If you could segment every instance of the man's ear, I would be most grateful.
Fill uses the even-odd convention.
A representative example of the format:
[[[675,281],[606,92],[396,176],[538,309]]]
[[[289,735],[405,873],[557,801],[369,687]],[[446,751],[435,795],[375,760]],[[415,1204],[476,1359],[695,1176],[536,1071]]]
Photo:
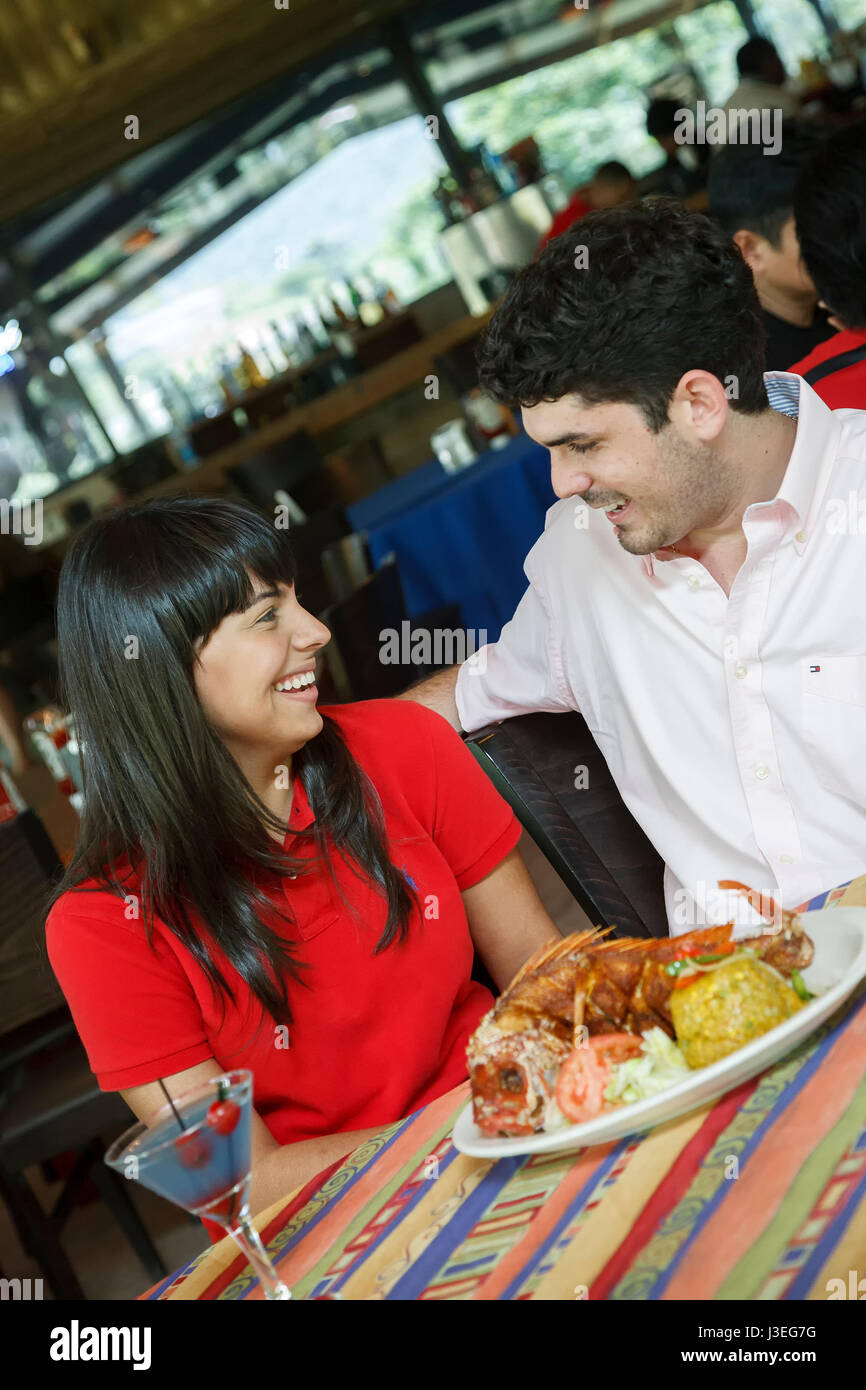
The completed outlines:
[[[745,229],[738,229],[733,235],[732,239],[739,249],[744,259],[752,270],[754,274],[761,271],[765,268],[765,248],[767,244],[766,239],[751,230]]]

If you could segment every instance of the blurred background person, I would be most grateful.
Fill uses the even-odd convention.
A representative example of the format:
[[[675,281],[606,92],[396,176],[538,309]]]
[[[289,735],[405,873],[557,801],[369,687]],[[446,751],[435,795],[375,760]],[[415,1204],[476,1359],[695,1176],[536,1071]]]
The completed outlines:
[[[767,39],[760,37],[750,40],[739,49],[736,61],[740,79],[736,88],[723,105],[729,112],[733,109],[780,109],[785,117],[796,117],[800,111],[800,100],[784,88],[787,77],[783,63],[774,45]]]
[[[790,369],[806,378],[830,408],[866,408],[866,119],[829,137],[816,149],[801,171],[794,193],[795,222],[803,257],[836,333]]]
[[[574,223],[591,211],[611,207],[630,200],[636,196],[637,184],[627,167],[618,161],[609,161],[599,167],[589,181],[575,190],[565,208],[555,215],[551,226],[539,242],[539,251],[551,240],[565,231]]]
[[[818,307],[818,294],[802,259],[795,226],[793,207],[794,187],[805,162],[821,141],[819,136],[786,124],[780,154],[765,158],[761,146],[732,144],[721,148],[711,161],[708,181],[709,211],[738,246],[754,277],[766,329],[766,370],[784,370],[834,334],[827,313]]]
[[[681,113],[690,109],[687,103],[670,98],[656,98],[648,106],[646,123],[648,132],[657,142],[666,155],[666,162],[641,180],[639,187],[640,196],[666,195],[685,198],[703,189],[706,183],[706,166],[712,150],[705,145],[686,145],[677,141],[676,133],[682,118]]]

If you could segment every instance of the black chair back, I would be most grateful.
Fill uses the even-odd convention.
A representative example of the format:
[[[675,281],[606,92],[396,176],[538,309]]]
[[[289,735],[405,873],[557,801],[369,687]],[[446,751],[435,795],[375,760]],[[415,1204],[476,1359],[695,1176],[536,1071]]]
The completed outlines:
[[[44,947],[43,927],[46,902],[52,885],[62,873],[63,866],[41,822],[33,810],[26,809],[13,820],[0,825],[0,1021],[0,1035],[6,1035],[32,1020],[64,1005],[64,999],[48,963]]]
[[[325,611],[321,618],[330,629],[350,690],[350,699],[357,700],[392,697],[404,689],[419,672],[402,664],[382,659],[384,632],[393,632],[401,636],[408,619],[396,559],[385,563],[351,594]]]
[[[322,457],[312,438],[302,429],[271,448],[252,455],[227,470],[229,478],[248,500],[272,516],[274,512],[274,495],[279,490],[291,495],[304,510],[311,510],[297,494],[306,482],[321,469]]]
[[[593,923],[616,926],[616,936],[665,937],[669,934],[663,894],[664,863],[624,804],[603,757],[580,713],[536,713],[512,718],[467,735],[466,743]]]

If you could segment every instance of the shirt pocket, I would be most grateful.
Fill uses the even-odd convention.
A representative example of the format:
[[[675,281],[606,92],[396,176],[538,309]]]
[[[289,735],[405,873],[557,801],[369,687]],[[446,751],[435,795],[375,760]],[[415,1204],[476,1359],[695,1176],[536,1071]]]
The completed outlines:
[[[866,776],[863,769],[863,755],[866,750],[866,653],[841,656],[815,656],[801,661],[802,720],[804,744],[818,780],[822,786],[861,805],[866,805]]]

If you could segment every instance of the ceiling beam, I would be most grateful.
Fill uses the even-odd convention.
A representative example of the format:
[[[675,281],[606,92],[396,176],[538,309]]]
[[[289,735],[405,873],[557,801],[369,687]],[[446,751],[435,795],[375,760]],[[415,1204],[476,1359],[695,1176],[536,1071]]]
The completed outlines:
[[[3,149],[3,173],[0,217],[4,221],[88,181],[93,181],[142,150],[165,140],[272,79],[294,71],[315,56],[369,29],[376,21],[401,11],[410,0],[366,0],[366,8],[359,9],[357,0],[289,0],[289,10],[278,10],[271,4],[234,0],[220,10],[200,15],[182,31],[135,54],[128,54],[52,92],[49,99],[32,100],[27,110],[0,118],[0,139]],[[139,119],[139,140],[125,139],[125,118],[131,114]]]

